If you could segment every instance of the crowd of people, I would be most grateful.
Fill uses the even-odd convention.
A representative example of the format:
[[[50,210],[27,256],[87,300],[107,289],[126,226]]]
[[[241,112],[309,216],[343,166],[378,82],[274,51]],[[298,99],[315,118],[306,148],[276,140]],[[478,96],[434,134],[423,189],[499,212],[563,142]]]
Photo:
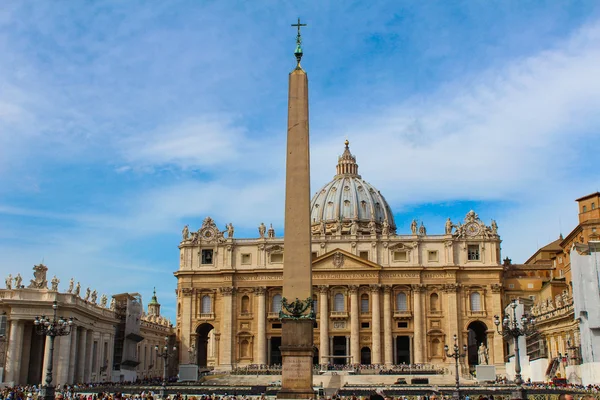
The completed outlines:
[[[382,375],[405,374],[443,374],[448,372],[447,369],[437,367],[430,364],[404,364],[394,365],[390,367],[384,365],[370,364],[321,364],[313,366],[313,372],[316,374],[328,371],[339,372],[348,372],[358,374],[377,374]],[[235,375],[276,375],[281,374],[281,364],[269,365],[252,364],[245,366],[235,368],[228,373]]]

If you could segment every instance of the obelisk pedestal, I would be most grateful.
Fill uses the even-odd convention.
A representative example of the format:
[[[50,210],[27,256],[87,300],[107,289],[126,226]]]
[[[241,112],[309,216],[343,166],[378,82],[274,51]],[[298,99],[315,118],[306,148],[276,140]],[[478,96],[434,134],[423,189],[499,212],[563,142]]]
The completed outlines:
[[[312,299],[312,268],[311,245],[310,204],[309,124],[308,117],[308,86],[307,75],[300,65],[302,54],[300,31],[300,20],[294,26],[298,26],[297,45],[295,53],[298,63],[296,68],[289,74],[289,88],[286,177],[285,220],[282,310],[279,315],[282,321],[282,344],[280,348],[282,359],[282,388],[277,395],[278,399],[307,399],[315,397],[312,379],[314,313]]]

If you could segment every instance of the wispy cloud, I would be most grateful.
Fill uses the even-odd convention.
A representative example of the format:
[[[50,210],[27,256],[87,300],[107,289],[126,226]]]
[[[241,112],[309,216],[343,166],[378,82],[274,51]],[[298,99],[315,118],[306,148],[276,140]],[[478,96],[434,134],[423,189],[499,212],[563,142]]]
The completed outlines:
[[[140,291],[147,299],[156,284],[168,310],[173,310],[177,245],[183,223],[196,230],[205,216],[210,214],[220,226],[232,221],[238,237],[255,235],[259,222],[273,223],[281,235],[283,220],[287,72],[293,67],[294,31],[288,26],[299,14],[310,21],[305,33],[305,65],[310,77],[312,192],[331,179],[346,136],[359,162],[361,175],[382,191],[401,220],[411,218],[403,212],[429,203],[432,215],[449,212],[455,220],[467,211],[447,204],[478,201],[481,217],[498,219],[504,242],[502,251],[516,261],[525,259],[537,246],[556,237],[562,224],[564,233],[577,217],[572,199],[598,188],[598,178],[589,168],[590,148],[598,139],[600,86],[595,66],[600,65],[600,25],[597,5],[538,6],[422,4],[390,2],[370,4],[324,2],[308,7],[292,3],[269,2],[235,7],[227,1],[209,4],[181,1],[166,5],[111,1],[102,4],[30,5],[15,1],[0,11],[0,199],[0,271],[26,270],[43,258],[65,283],[71,275],[101,291]]]

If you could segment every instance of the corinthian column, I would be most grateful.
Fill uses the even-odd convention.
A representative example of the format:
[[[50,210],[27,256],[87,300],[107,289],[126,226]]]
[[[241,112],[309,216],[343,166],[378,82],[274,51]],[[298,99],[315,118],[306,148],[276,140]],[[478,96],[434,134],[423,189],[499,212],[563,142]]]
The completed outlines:
[[[414,359],[416,364],[421,364],[424,362],[423,355],[423,334],[422,311],[421,295],[422,289],[422,285],[416,284],[412,285],[413,301],[414,312],[413,323],[413,335],[414,355]]]
[[[327,364],[330,360],[326,357],[329,356],[329,330],[328,301],[328,286],[319,286],[319,300],[320,314],[319,329],[320,338],[319,336],[320,347],[319,351],[320,359],[320,364]]]
[[[360,339],[359,322],[360,314],[359,316],[358,293],[358,286],[354,285],[350,285],[349,288],[351,304],[350,305],[350,319],[351,317],[350,325],[351,331],[350,350],[350,354],[352,357],[352,363],[361,363],[360,352]]]
[[[266,291],[266,287],[257,287],[255,291],[258,302],[258,306],[257,325],[258,329],[257,348],[257,358],[256,362],[260,365],[266,365],[267,363],[266,353],[267,349],[266,340],[266,297],[265,295]]]
[[[233,339],[232,335],[233,321],[233,306],[232,308],[233,301],[232,299],[235,288],[229,287],[220,288],[222,299],[221,324],[221,340],[220,365],[221,369],[231,370],[232,366],[232,343]]]
[[[393,363],[393,351],[392,328],[391,301],[391,287],[388,285],[383,286],[384,296],[383,301],[384,323],[384,361],[387,367],[391,367]]]
[[[372,355],[372,364],[381,364],[381,326],[380,319],[381,317],[380,312],[379,289],[380,289],[379,285],[371,285],[372,311],[372,347],[371,351]]]

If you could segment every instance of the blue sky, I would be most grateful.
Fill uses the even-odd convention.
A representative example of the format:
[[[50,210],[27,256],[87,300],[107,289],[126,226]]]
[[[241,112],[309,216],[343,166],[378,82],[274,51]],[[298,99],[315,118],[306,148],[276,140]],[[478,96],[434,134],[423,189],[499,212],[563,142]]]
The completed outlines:
[[[349,139],[364,178],[383,192],[395,213],[399,232],[407,232],[412,218],[423,220],[430,233],[441,233],[447,216],[459,221],[472,207],[486,223],[496,218],[503,241],[502,255],[522,263],[539,247],[570,231],[578,221],[574,199],[600,189],[597,161],[600,120],[600,3],[593,1],[431,1],[427,2],[279,1],[232,2],[166,1],[37,2],[3,1],[0,18],[0,272],[30,276],[32,266],[43,260],[65,288],[71,276],[102,293],[141,292],[146,303],[155,285],[167,316],[173,316],[180,231],[185,224],[196,230],[208,214],[222,227],[232,221],[238,237],[256,235],[259,222],[273,223],[278,234],[283,233],[284,155],[288,72],[294,67],[294,29],[289,26],[299,16],[309,25],[303,32],[305,55],[302,63],[310,78],[312,192],[331,180],[345,138]]]

